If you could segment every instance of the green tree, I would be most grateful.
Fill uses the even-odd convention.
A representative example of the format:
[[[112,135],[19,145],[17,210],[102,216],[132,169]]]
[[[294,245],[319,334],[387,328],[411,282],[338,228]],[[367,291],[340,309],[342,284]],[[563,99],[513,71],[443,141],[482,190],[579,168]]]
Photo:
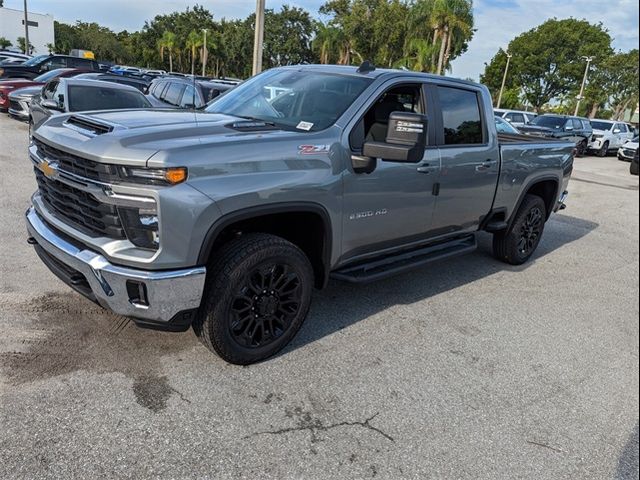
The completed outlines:
[[[509,43],[508,50],[512,57],[508,80],[509,84],[520,88],[526,101],[537,111],[554,98],[564,97],[580,85],[584,73],[585,63],[582,56],[593,56],[596,65],[612,54],[611,37],[601,24],[593,25],[584,20],[569,19],[563,20],[551,19],[539,26],[518,36]],[[497,55],[486,68],[483,78],[495,83],[496,73],[500,71],[500,63],[504,61],[503,56]]]
[[[8,47],[12,46],[12,42],[7,39],[4,37],[0,37],[0,49],[5,49]]]
[[[29,47],[27,51],[25,37],[18,37],[17,40],[18,47],[23,52],[29,54],[33,52],[34,52],[34,48],[33,44],[29,41]]]
[[[169,31],[164,31],[162,36],[158,42],[158,47],[161,61],[164,61],[164,56],[165,50],[168,54],[169,58],[169,71],[173,71],[173,50],[175,46],[176,41],[176,37],[174,33]]]
[[[188,34],[185,44],[185,48],[190,52],[191,66],[191,74],[194,75],[195,73],[195,60],[196,54],[198,50],[203,44],[203,36],[201,32],[193,30]]]

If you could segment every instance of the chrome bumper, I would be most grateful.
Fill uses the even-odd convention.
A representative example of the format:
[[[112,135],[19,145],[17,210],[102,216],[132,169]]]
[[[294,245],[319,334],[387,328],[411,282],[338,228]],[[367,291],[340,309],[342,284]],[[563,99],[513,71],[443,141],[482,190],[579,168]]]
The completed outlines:
[[[144,320],[157,326],[169,322],[180,313],[193,310],[199,307],[204,287],[206,272],[205,266],[169,271],[147,271],[117,266],[108,262],[106,258],[90,250],[83,249],[69,242],[43,222],[32,206],[26,213],[26,220],[29,242],[35,245],[49,257],[53,257],[54,262],[44,262],[54,273],[79,292],[115,313]],[[74,287],[74,281],[84,284],[77,272],[83,276],[89,287],[84,289]],[[131,294],[139,287],[139,291],[144,293],[144,302]],[[71,282],[61,277],[60,272],[70,273]]]

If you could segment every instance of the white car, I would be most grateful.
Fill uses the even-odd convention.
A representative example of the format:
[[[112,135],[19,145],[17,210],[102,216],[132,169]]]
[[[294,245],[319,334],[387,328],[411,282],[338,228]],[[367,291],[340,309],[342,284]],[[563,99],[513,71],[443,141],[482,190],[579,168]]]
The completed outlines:
[[[613,151],[617,150],[629,141],[633,139],[634,134],[625,123],[607,120],[590,120],[593,130],[588,149],[594,152],[601,157],[605,157],[609,151]]]
[[[637,136],[628,142],[618,149],[617,156],[619,160],[626,161],[630,162],[633,158],[639,146],[639,137]]]
[[[538,116],[533,112],[515,110],[495,109],[494,112],[495,115],[508,121],[512,125],[516,127],[521,127],[529,124]]]

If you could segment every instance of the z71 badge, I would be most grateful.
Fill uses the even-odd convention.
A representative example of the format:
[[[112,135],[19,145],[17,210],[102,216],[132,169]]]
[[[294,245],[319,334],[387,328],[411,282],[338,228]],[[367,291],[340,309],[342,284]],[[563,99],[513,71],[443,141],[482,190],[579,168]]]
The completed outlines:
[[[298,154],[303,155],[308,155],[325,154],[329,153],[331,147],[328,143],[324,145],[300,145],[298,148]]]

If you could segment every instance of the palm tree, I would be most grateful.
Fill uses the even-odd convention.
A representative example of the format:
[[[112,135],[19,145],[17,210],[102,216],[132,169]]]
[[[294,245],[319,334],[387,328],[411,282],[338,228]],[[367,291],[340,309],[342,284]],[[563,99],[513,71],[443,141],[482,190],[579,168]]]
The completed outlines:
[[[399,66],[404,66],[412,70],[422,72],[429,72],[432,68],[432,63],[431,59],[434,48],[430,40],[422,38],[413,38],[407,41],[407,45],[405,48],[405,57],[399,62]]]
[[[442,74],[452,55],[452,45],[457,46],[460,51],[464,43],[470,39],[473,33],[473,23],[472,0],[435,0],[432,11],[431,24],[433,26],[434,34],[433,40],[435,45],[436,41],[440,41],[440,47],[438,57],[438,61],[435,74]]]
[[[325,25],[319,24],[316,36],[313,41],[313,47],[318,54],[320,63],[325,64],[334,63],[348,65],[351,59],[351,52],[350,43],[346,37],[342,29],[329,25]]]
[[[169,54],[169,71],[173,71],[172,55],[176,40],[176,35],[172,32],[168,31],[164,31],[162,36],[159,41],[158,44],[161,60],[164,61],[164,51],[167,50]]]
[[[203,44],[203,40],[202,36],[198,31],[192,30],[189,34],[186,41],[185,46],[190,51],[191,59],[191,74],[194,75],[195,73],[195,57],[198,50]]]

